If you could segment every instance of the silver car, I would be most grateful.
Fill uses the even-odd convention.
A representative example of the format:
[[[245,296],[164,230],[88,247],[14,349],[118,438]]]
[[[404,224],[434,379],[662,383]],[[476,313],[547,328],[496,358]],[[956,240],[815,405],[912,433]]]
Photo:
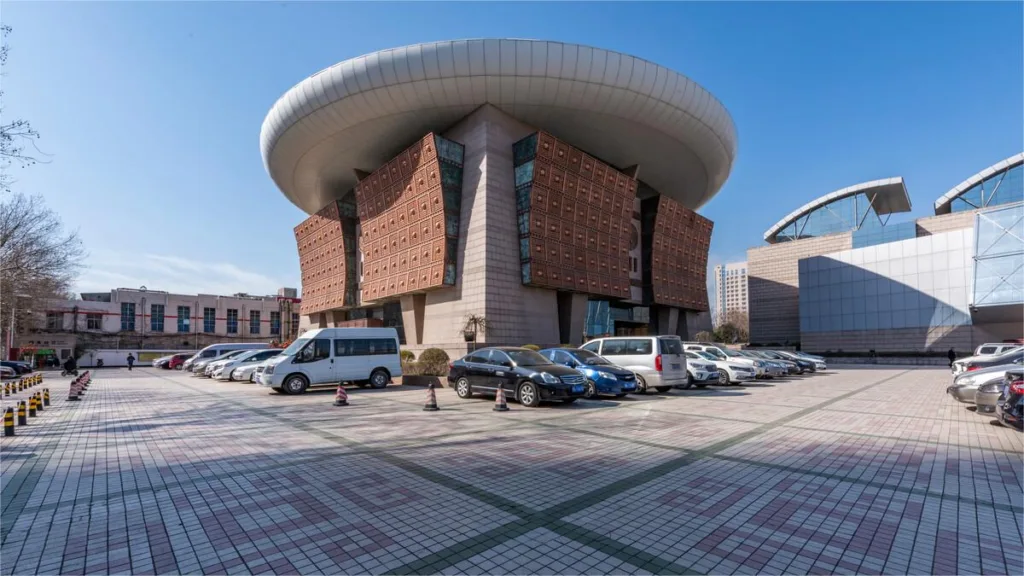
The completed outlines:
[[[632,371],[637,374],[637,393],[644,393],[653,388],[659,392],[667,392],[673,388],[686,388],[689,384],[687,365],[681,341],[678,336],[626,336],[595,339],[580,347],[603,356],[616,365]],[[717,380],[718,372],[706,372],[707,380],[713,381]]]
[[[947,388],[947,393],[954,397],[958,401],[969,404],[976,404],[976,395],[981,387],[992,382],[1001,382],[1006,370],[1014,365],[1002,365],[963,373],[954,378],[954,382]]]
[[[989,382],[980,386],[977,390],[975,397],[975,402],[977,413],[995,413],[998,402],[1002,395],[1005,382],[1001,379],[994,382]]]

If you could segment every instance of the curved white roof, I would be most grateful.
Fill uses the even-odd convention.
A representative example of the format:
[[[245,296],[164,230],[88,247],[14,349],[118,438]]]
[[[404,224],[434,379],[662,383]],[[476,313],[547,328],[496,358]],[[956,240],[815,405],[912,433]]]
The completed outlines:
[[[873,197],[872,206],[878,215],[909,211],[912,206],[902,176],[865,182],[846,187],[820,197],[804,205],[780,220],[764,233],[764,240],[770,243],[774,241],[775,235],[800,217],[839,199],[855,195],[863,192]]]
[[[638,163],[642,181],[694,210],[708,201],[726,181],[737,153],[736,129],[727,110],[709,92],[685,76],[640,58],[587,46],[536,40],[489,39],[434,42],[380,51],[341,62],[300,82],[281,97],[268,113],[261,130],[260,147],[266,170],[287,198],[309,214],[356,184],[355,169],[371,172],[428,131],[442,131],[487,102],[527,124],[546,131],[621,169]]]
[[[1007,170],[1019,164],[1024,163],[1024,151],[995,164],[981,171],[965,180],[947,192],[934,202],[934,210],[936,215],[951,213],[951,204],[953,200],[979,183],[994,175]]]

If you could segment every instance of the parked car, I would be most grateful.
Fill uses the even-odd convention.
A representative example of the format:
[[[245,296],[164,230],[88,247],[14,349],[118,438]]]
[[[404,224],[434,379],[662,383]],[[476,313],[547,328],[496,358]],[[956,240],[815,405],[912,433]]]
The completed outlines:
[[[994,413],[1002,397],[1004,382],[1003,378],[981,385],[977,390],[975,397],[975,404],[977,413]]]
[[[25,362],[17,361],[0,361],[0,366],[2,366],[10,368],[14,371],[16,375],[27,374],[32,372],[33,370],[31,365]]]
[[[728,379],[727,374],[723,383],[722,373],[714,362],[707,359],[693,351],[684,351],[690,384],[702,389],[710,384],[717,384],[728,385]]]
[[[236,381],[250,382],[251,383],[256,382],[259,373],[265,366],[267,361],[253,363],[241,364],[233,369],[231,373],[231,380]]]
[[[233,373],[236,368],[240,366],[251,365],[253,366],[280,354],[281,349],[270,349],[266,350],[259,350],[247,351],[235,357],[228,360],[215,363],[216,367],[212,369],[210,374],[213,379],[230,381],[234,380]]]
[[[169,369],[182,370],[186,361],[193,356],[193,353],[180,353],[171,356],[167,364],[164,368]]]
[[[1004,379],[1003,400],[996,405],[996,417],[1001,424],[1024,431],[1024,369],[1016,367],[1006,371]]]
[[[681,341],[677,336],[600,337],[587,343],[580,348],[601,355],[617,365],[632,371],[637,375],[637,393],[645,393],[652,388],[662,393],[667,392],[675,387],[685,388],[691,385]]]
[[[154,368],[162,368],[166,369],[167,364],[171,361],[172,355],[168,355],[163,357],[157,358],[152,361],[151,366]]]
[[[706,352],[718,359],[747,365],[752,367],[755,372],[755,378],[759,378],[765,376],[768,372],[767,363],[763,360],[749,357],[727,348],[708,344],[696,343],[687,343],[684,348],[688,351],[701,351]]]
[[[1001,382],[1007,370],[1006,364],[962,373],[956,376],[952,384],[946,388],[948,393],[961,403],[976,404],[976,395],[980,387],[991,382]],[[1014,363],[1020,365],[1021,359]]]
[[[204,360],[210,360],[231,351],[240,350],[268,349],[269,344],[263,343],[253,343],[237,342],[235,343],[222,343],[210,345],[197,352],[184,362],[183,370],[187,371],[191,371],[195,363]]]
[[[813,373],[816,371],[816,363],[813,359],[792,355],[787,355],[785,351],[769,350],[764,352],[772,357],[790,361],[796,364],[798,368],[798,374]]]
[[[19,375],[14,368],[4,365],[0,365],[0,378],[15,378]]]
[[[544,401],[560,401],[564,403],[572,403],[586,395],[586,377],[575,369],[553,362],[543,355],[525,348],[505,347],[479,349],[457,360],[450,365],[448,380],[460,398],[467,399],[478,393],[493,396],[500,387],[505,390],[509,399],[514,399],[524,406],[535,407]]]
[[[601,395],[610,395],[621,398],[627,394],[636,391],[636,377],[633,372],[615,365],[608,360],[588,350],[554,348],[541,350],[540,354],[557,364],[564,365],[575,369],[587,378],[585,397],[592,398]]]
[[[974,356],[997,355],[1020,347],[1020,344],[1012,343],[986,343],[977,347],[974,352]]]
[[[309,387],[324,386],[336,386],[340,382],[351,382],[361,386],[384,387],[395,377],[400,377],[402,372],[399,350],[398,332],[394,328],[323,328],[306,332],[278,355],[268,360],[256,383],[262,386],[269,387],[276,391],[291,394],[304,393]]]
[[[974,371],[994,366],[998,366],[1014,364],[1019,364],[1024,357],[1024,348],[1018,347],[996,355],[974,356],[955,361],[953,364],[953,373],[956,375],[966,372]]]
[[[828,370],[826,360],[822,357],[797,352],[781,351],[774,351],[778,354],[782,355],[787,358],[797,360],[803,360],[807,362],[813,363],[813,371],[816,372]]]
[[[795,359],[789,359],[774,351],[768,350],[757,350],[756,353],[768,359],[780,362],[787,367],[789,374],[802,374],[808,369]],[[809,361],[804,361],[810,363],[813,369],[813,362]]]
[[[757,352],[750,350],[740,350],[735,351],[742,356],[753,359],[763,361],[765,370],[763,377],[768,378],[779,377],[788,375],[789,371],[788,367],[780,361],[764,357]]]
[[[744,381],[755,379],[755,369],[751,365],[719,359],[707,352],[696,350],[686,350],[687,355],[694,354],[705,360],[714,364],[718,371],[718,385],[740,384]]]
[[[193,376],[208,377],[212,367],[218,363],[236,357],[249,351],[247,350],[235,350],[233,351],[229,351],[210,359],[197,362],[192,365]]]

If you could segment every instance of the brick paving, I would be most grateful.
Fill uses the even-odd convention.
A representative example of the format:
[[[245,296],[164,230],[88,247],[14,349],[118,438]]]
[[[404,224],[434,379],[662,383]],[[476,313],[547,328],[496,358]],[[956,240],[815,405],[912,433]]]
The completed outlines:
[[[380,390],[350,389],[350,407],[334,408],[332,390],[287,398],[248,384],[214,382],[154,369],[100,371],[81,402],[66,402],[67,378],[46,377],[53,404],[0,444],[2,502],[0,574],[152,573],[637,574],[925,573],[1020,574],[1024,483],[1024,436],[970,411],[943,393],[950,377],[946,369],[852,368],[749,385],[525,409],[513,403],[511,413],[493,413],[489,399],[459,400],[449,388],[437,391],[441,412],[422,412],[425,390],[398,386]],[[5,407],[42,387],[2,400]]]

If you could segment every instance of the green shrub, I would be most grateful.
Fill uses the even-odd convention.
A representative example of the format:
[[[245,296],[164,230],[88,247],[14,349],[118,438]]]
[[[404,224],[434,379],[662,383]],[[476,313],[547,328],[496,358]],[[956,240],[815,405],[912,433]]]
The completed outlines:
[[[528,344],[521,346],[524,348],[535,351],[539,351],[540,347],[534,344]]]
[[[572,344],[560,344],[560,348],[570,349],[574,349],[578,347]]]
[[[408,350],[400,350],[400,358],[402,362],[411,362],[415,360],[415,354]]]
[[[417,369],[419,375],[440,376],[448,375],[449,369],[448,365],[449,357],[445,351],[437,348],[428,348],[420,354],[419,361],[414,363],[418,365]]]

